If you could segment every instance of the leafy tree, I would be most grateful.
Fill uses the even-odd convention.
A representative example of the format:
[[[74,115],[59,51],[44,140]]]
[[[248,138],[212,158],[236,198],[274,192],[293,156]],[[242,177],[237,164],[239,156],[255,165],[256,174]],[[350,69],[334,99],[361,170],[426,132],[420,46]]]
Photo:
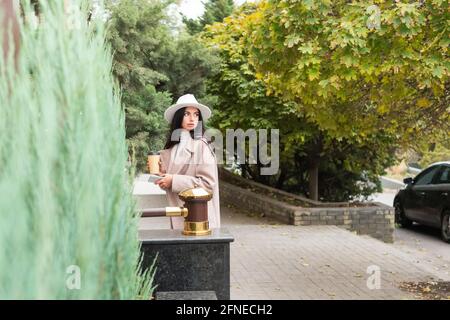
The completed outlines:
[[[188,92],[195,94],[198,99],[205,103],[213,103],[213,97],[209,97],[205,94],[204,79],[217,68],[217,59],[208,51],[193,37],[183,33],[178,34],[172,31],[170,17],[167,16],[169,6],[174,0],[149,1],[145,0],[122,0],[118,1],[110,1],[108,7],[111,13],[109,24],[108,40],[111,44],[114,51],[114,73],[122,88],[122,99],[126,112],[126,119],[127,137],[130,147],[130,154],[135,161],[138,170],[146,170],[146,154],[150,151],[157,151],[164,147],[165,134],[168,127],[163,117],[164,110],[180,96]]]
[[[294,102],[284,101],[276,97],[266,95],[268,88],[264,81],[258,78],[256,71],[249,61],[248,51],[245,45],[246,32],[244,28],[247,17],[258,9],[254,4],[247,4],[241,8],[239,12],[219,23],[208,26],[202,36],[204,42],[219,53],[222,61],[219,73],[209,79],[207,87],[210,93],[217,96],[220,112],[214,114],[213,123],[217,128],[224,130],[228,128],[255,129],[267,129],[272,128],[280,130],[280,170],[276,176],[260,176],[259,171],[261,165],[242,165],[243,175],[264,183],[293,192],[309,194],[308,164],[315,161],[316,149],[320,149],[321,160],[318,177],[322,183],[318,189],[321,199],[336,201],[352,199],[361,195],[366,196],[379,189],[378,177],[393,160],[391,143],[392,138],[381,132],[374,134],[363,144],[356,141],[332,139],[314,123],[307,118],[304,113]]]
[[[174,41],[165,59],[159,65],[160,70],[166,75],[166,79],[161,81],[156,87],[160,91],[165,91],[170,92],[175,101],[180,96],[187,93],[192,93],[200,100],[207,102],[205,83],[206,78],[216,73],[219,66],[219,61],[217,57],[201,43],[196,38],[185,33],[181,33]]]
[[[421,157],[419,163],[424,168],[435,162],[444,161],[450,161],[450,139],[448,138],[445,140],[434,143],[428,144],[427,148],[423,148],[421,152]]]
[[[198,19],[189,19],[183,15],[183,21],[187,28],[187,31],[192,35],[196,34],[202,31],[206,25],[210,25],[216,22],[222,22],[224,18],[231,15],[234,9],[234,4],[233,0],[208,0],[204,5],[204,12],[202,16]]]
[[[167,58],[171,51],[172,36],[167,20],[166,9],[173,2],[169,0],[153,1],[139,0],[109,1],[108,8],[111,13],[107,38],[113,49],[114,55],[114,73],[122,88],[122,102],[126,111],[126,121],[127,137],[130,149],[130,154],[135,161],[138,170],[145,170],[146,154],[150,151],[156,151],[163,147],[164,134],[167,127],[163,115],[165,108],[173,102],[170,93],[157,91],[156,87],[163,81],[167,81],[168,77],[160,70],[160,66]]]
[[[323,0],[318,1],[270,0],[260,2],[256,11],[249,15],[243,27],[247,35],[245,44],[249,51],[250,60],[256,69],[256,76],[268,85],[268,92],[285,100],[294,102],[310,121],[317,125],[326,139],[350,140],[364,145],[382,130],[386,135],[397,137],[396,143],[408,144],[441,131],[448,132],[450,117],[448,106],[449,71],[448,48],[449,41],[448,24],[449,16],[448,1],[436,0],[423,2],[405,3],[398,1],[375,1],[376,7],[369,1],[352,2]],[[312,150],[317,161],[310,164],[310,179],[316,181],[323,149]]]

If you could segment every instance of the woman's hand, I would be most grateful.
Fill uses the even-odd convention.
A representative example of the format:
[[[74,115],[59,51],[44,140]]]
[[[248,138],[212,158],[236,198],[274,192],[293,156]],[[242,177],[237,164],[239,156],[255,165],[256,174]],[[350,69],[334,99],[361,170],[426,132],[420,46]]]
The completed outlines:
[[[170,190],[172,186],[172,182],[173,176],[170,174],[163,174],[163,178],[156,181],[155,182],[159,187],[165,190]]]

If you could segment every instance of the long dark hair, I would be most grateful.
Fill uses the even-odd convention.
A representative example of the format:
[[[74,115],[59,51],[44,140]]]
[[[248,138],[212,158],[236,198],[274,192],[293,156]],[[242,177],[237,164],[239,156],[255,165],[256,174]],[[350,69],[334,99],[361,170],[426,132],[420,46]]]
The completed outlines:
[[[178,135],[178,139],[172,140],[172,135],[175,130],[183,128],[182,127],[182,123],[184,116],[184,114],[186,107],[183,107],[175,112],[174,116],[173,116],[169,132],[167,136],[166,143],[164,149],[168,149],[175,145],[179,143],[179,137]],[[197,126],[201,126],[201,137],[194,137],[194,135],[195,127],[194,129],[190,131],[190,134],[193,139],[200,138],[202,138],[205,132],[205,128],[203,122],[202,114],[201,113],[199,109],[199,121]]]

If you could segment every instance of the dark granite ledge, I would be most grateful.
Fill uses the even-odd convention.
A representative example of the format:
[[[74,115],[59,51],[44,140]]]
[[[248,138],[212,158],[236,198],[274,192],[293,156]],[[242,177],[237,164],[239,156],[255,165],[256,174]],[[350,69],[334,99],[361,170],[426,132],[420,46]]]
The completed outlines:
[[[143,244],[177,244],[181,243],[186,244],[186,240],[187,241],[192,244],[195,243],[216,243],[233,242],[234,240],[233,236],[229,233],[227,229],[222,228],[218,229],[212,229],[211,235],[201,236],[189,236],[183,235],[181,230],[173,230],[169,229],[159,230],[139,230],[138,237],[139,235],[139,241]]]

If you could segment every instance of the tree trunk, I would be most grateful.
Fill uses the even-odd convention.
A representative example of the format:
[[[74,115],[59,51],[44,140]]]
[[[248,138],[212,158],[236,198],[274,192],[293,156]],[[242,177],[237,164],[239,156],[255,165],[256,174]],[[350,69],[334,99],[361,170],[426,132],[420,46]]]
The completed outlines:
[[[309,179],[309,195],[310,199],[318,201],[318,183],[319,163],[319,159],[314,160],[316,161],[312,160],[310,163],[308,167]]]
[[[308,149],[308,160],[307,160],[309,179],[309,197],[313,200],[318,201],[319,197],[318,186],[319,182],[318,180],[319,172],[319,168],[321,157],[320,155],[322,151],[323,147],[323,138],[320,133],[310,145]]]

